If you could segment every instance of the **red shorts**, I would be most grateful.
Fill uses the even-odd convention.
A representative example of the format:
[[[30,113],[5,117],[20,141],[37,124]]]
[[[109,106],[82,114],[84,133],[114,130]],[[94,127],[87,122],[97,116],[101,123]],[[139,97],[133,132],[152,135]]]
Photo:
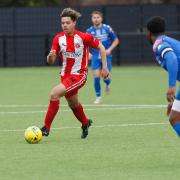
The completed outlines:
[[[76,75],[61,76],[61,82],[66,88],[66,92],[65,96],[66,98],[70,98],[72,96],[77,94],[79,89],[84,86],[85,82],[86,84],[87,76],[87,72],[84,72],[84,73]]]

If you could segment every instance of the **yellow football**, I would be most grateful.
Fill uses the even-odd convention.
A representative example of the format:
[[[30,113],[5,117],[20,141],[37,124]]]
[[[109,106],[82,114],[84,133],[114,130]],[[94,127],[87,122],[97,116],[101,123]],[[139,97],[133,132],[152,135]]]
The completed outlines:
[[[29,127],[25,130],[24,137],[27,142],[31,144],[36,144],[40,142],[42,138],[42,133],[40,129],[41,128],[39,128],[35,126],[30,126],[32,127]]]

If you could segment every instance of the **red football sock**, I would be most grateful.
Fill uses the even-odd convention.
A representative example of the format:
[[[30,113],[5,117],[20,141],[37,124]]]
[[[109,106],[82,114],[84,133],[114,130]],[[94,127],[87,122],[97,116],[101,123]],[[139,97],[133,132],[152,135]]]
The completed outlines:
[[[44,122],[46,128],[50,129],[51,125],[52,122],[54,118],[58,111],[59,107],[59,100],[53,101],[50,100],[48,108]]]
[[[72,109],[73,112],[76,117],[81,123],[83,127],[87,125],[88,121],[88,120],[84,112],[83,108],[81,104],[79,104],[76,109]]]

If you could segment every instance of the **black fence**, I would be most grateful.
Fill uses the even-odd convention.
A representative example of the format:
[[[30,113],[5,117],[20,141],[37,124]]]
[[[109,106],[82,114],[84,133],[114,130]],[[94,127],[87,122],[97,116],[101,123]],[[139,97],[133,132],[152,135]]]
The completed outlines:
[[[59,15],[64,7],[52,7],[48,8],[0,8],[0,67],[9,66],[39,66],[46,65],[46,57],[50,47],[53,36],[61,31],[60,24],[60,19]],[[157,15],[163,16],[167,22],[167,30],[170,36],[180,39],[180,5],[133,5],[129,6],[112,6],[90,7],[76,7],[75,9],[79,10],[82,14],[82,18],[78,21],[78,30],[85,31],[91,24],[91,13],[95,10],[99,10],[103,12],[104,16],[104,23],[110,24],[118,34],[120,39],[120,45],[113,53],[113,63],[118,65],[131,63],[135,64],[154,63],[154,57],[150,46],[143,32],[143,28],[148,18]]]

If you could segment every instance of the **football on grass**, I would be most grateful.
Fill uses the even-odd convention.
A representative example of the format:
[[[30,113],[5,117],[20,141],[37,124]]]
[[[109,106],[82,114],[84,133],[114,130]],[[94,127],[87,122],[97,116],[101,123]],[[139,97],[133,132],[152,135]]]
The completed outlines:
[[[41,131],[38,127],[34,126],[30,126],[32,127],[28,127],[25,131],[24,136],[26,141],[31,144],[36,144],[40,142],[42,138],[42,133]]]

